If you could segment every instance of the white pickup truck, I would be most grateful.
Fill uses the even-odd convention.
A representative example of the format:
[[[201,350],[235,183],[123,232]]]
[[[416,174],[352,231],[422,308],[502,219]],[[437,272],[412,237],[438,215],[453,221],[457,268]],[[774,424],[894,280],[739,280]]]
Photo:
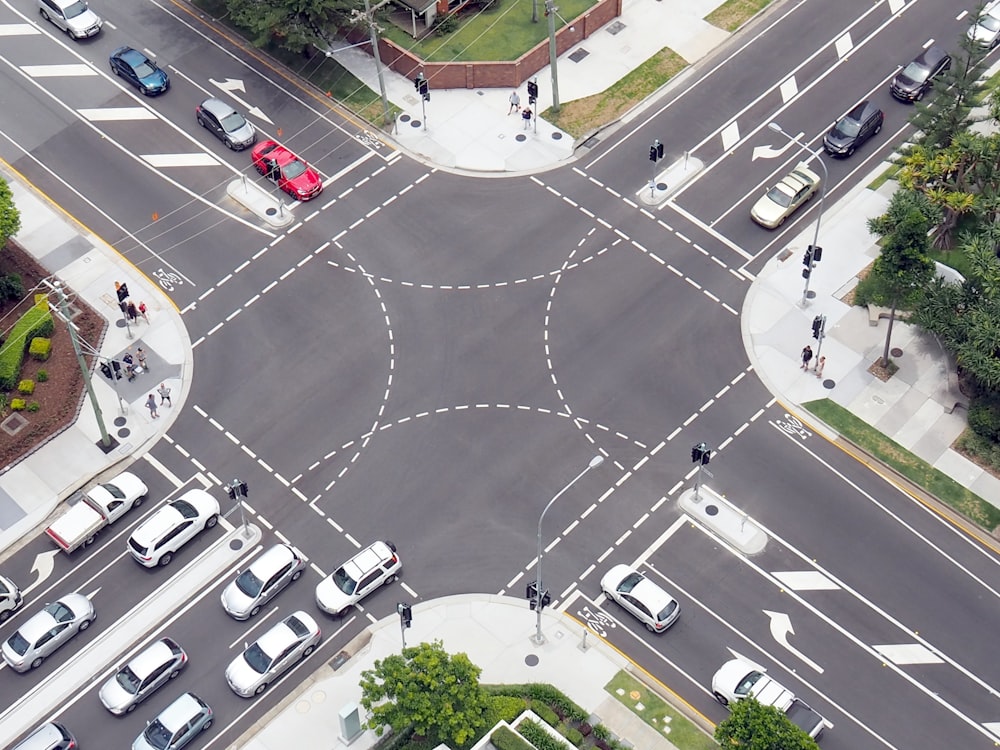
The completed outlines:
[[[727,706],[751,695],[762,704],[773,706],[785,713],[792,722],[814,739],[818,738],[828,723],[821,715],[804,702],[795,697],[793,693],[765,673],[757,666],[741,659],[734,659],[724,663],[712,678],[712,687],[714,696],[722,705]]]
[[[129,510],[140,505],[148,491],[147,487],[141,479],[131,472],[124,472],[112,480],[98,485],[82,493],[82,498],[48,527],[45,532],[67,555],[80,547],[90,545],[100,530],[116,521]]]

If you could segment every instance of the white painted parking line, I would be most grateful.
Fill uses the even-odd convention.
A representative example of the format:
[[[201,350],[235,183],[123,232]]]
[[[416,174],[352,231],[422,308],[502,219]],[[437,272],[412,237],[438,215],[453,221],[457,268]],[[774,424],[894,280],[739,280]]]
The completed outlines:
[[[128,107],[112,108],[85,109],[76,110],[80,115],[89,121],[93,122],[106,121],[123,121],[146,120],[158,119],[158,116],[152,111],[144,107]]]
[[[184,485],[185,483],[164,465],[150,454],[148,453],[143,455],[143,459],[146,461],[172,484],[178,489]]]
[[[924,664],[933,664],[944,663],[943,659],[925,646],[918,643],[896,644],[876,645],[872,646],[883,658],[897,665]]]
[[[99,73],[91,66],[84,64],[54,64],[50,65],[36,65],[22,66],[21,69],[25,74],[33,78],[53,77],[90,76],[95,76]]]
[[[37,34],[41,33],[36,27],[26,24],[0,24],[0,37],[7,36],[16,36]]]
[[[162,168],[169,167],[214,166],[221,165],[215,158],[206,153],[175,153],[173,154],[145,154],[139,157],[154,167]]]
[[[834,581],[820,572],[813,570],[803,570],[801,571],[786,571],[772,572],[771,574],[787,588],[794,591],[839,590],[840,586]]]

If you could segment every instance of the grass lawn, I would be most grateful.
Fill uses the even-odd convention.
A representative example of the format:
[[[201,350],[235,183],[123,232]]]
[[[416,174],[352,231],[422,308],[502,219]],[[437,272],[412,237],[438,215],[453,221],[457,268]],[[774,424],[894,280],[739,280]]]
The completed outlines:
[[[718,744],[679,712],[642,684],[622,670],[605,686],[605,690],[681,750],[718,750]],[[669,733],[662,730],[666,725],[670,728]]]
[[[771,0],[729,0],[705,17],[705,21],[721,29],[732,32],[765,7],[770,4]]]
[[[983,528],[990,531],[1000,526],[1000,510],[973,493],[969,490],[911,453],[850,412],[828,399],[823,399],[802,404],[803,406],[845,437],[898,472]]]

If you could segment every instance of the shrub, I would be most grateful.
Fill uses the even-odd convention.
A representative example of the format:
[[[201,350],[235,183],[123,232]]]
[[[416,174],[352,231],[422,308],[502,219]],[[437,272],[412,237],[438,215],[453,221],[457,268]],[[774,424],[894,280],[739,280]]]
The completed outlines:
[[[440,36],[446,36],[457,30],[459,26],[458,17],[454,14],[449,14],[436,17],[432,28],[435,35]]]
[[[10,406],[13,411],[20,411],[26,409],[26,403],[24,399],[19,398],[15,398],[11,400]]]
[[[511,696],[491,695],[487,698],[486,727],[493,727],[501,721],[512,722],[527,708],[527,704],[523,698]]]
[[[580,747],[584,739],[584,735],[579,731],[570,727],[560,727],[560,733],[571,743],[576,747]]]
[[[34,337],[29,346],[29,353],[35,360],[44,361],[48,359],[51,353],[51,339],[44,337]]]
[[[36,377],[37,382],[46,382],[48,379],[48,375],[47,370],[43,369],[39,369],[37,372]]]
[[[491,734],[490,739],[493,745],[499,750],[532,750],[532,746],[518,735],[506,727],[499,727]]]
[[[593,728],[588,722],[582,722],[579,727],[579,730],[582,736],[585,737],[589,736],[593,732]]]
[[[19,376],[25,352],[29,341],[36,336],[50,337],[54,329],[54,323],[48,308],[47,296],[43,294],[36,294],[35,303],[14,325],[9,337],[0,349],[0,389],[7,390],[14,388]]]
[[[21,277],[17,274],[8,274],[0,277],[0,299],[9,300],[19,300],[23,298],[25,293]]]
[[[35,386],[34,380],[28,379],[24,379],[19,382],[18,387],[18,391],[22,394],[29,395],[33,393]]]
[[[1000,442],[1000,396],[992,394],[974,398],[970,402],[967,421],[970,429],[978,435],[993,442]]]
[[[27,406],[27,411],[32,412],[37,412],[40,408],[40,404],[36,401],[31,401]]]
[[[556,727],[561,721],[555,711],[547,705],[538,701],[533,701],[531,705],[531,710],[552,727]]]
[[[526,719],[518,724],[517,729],[519,733],[533,745],[538,750],[567,750],[567,746],[562,742],[554,738],[537,723]]]

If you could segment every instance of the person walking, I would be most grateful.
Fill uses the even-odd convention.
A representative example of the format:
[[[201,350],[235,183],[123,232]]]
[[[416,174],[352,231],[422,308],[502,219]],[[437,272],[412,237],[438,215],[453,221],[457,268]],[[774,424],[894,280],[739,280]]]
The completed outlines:
[[[821,378],[825,366],[826,358],[825,356],[820,356],[817,361],[815,369],[817,378]]]
[[[136,358],[138,359],[139,365],[142,368],[143,372],[148,372],[148,367],[146,358],[146,354],[142,347],[138,347],[136,354]]]
[[[529,129],[531,125],[532,113],[531,108],[527,106],[522,110],[521,114],[524,125],[525,130]]]
[[[155,419],[159,417],[155,397],[151,392],[145,404],[149,410],[152,418]]]
[[[140,301],[138,308],[138,312],[144,319],[147,324],[149,324],[149,319],[147,313],[147,308],[144,302]]]
[[[135,304],[130,300],[128,300],[126,308],[127,314],[130,320],[133,324],[136,323],[138,315],[138,310]]]
[[[165,403],[172,407],[172,403],[170,395],[171,389],[164,384],[166,383],[161,383],[158,392],[161,398],[160,404],[162,405]]]
[[[127,379],[130,383],[135,378],[134,365],[134,359],[130,351],[127,351],[121,360],[124,362]]]
[[[515,88],[510,95],[509,99],[510,105],[508,113],[508,117],[512,113],[519,111],[520,107],[520,98]]]
[[[806,345],[801,353],[801,369],[808,370],[809,364],[813,356],[813,352],[810,345]]]

